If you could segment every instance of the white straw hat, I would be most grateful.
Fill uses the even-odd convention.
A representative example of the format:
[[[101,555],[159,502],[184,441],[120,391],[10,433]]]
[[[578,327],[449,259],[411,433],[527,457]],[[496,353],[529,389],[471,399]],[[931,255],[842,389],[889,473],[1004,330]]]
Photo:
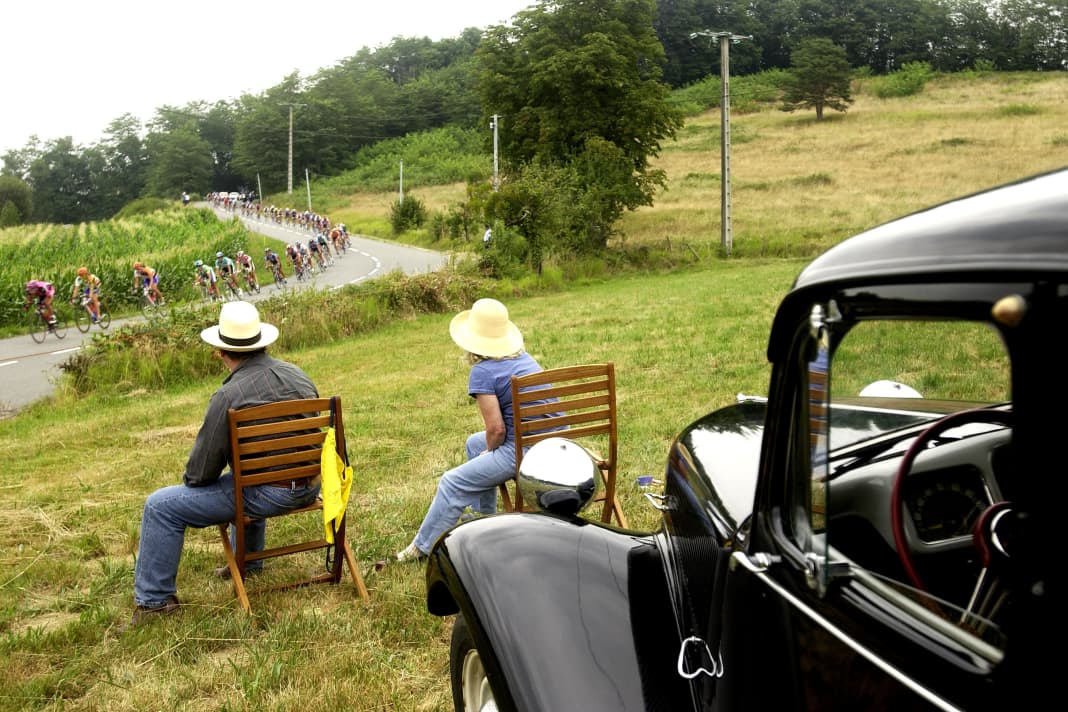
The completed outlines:
[[[517,326],[509,320],[507,308],[500,302],[494,299],[484,298],[476,301],[471,308],[456,315],[450,323],[450,334],[455,343],[468,352],[491,358],[499,358],[517,353],[523,349],[523,337]]]
[[[237,352],[250,351],[262,348],[277,340],[279,333],[277,328],[270,324],[261,323],[257,308],[249,302],[239,301],[225,303],[221,309],[218,325],[204,329],[201,333],[201,338],[207,343],[219,349]]]

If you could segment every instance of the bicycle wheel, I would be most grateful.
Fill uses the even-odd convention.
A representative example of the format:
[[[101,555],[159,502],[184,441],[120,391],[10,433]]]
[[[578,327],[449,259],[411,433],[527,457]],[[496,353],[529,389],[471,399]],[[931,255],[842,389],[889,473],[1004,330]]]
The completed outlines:
[[[97,325],[102,329],[106,330],[111,325],[111,317],[109,312],[105,303],[102,300],[98,302],[98,316]]]
[[[77,303],[73,308],[73,319],[75,327],[82,333],[87,333],[91,326],[91,319],[90,314],[86,307]]]
[[[48,326],[41,315],[36,311],[27,311],[28,315],[27,324],[31,338],[37,343],[43,343],[46,337],[48,330]]]
[[[59,339],[65,338],[68,326],[67,320],[58,313],[54,313],[55,320],[56,320],[54,324],[50,325],[50,329],[55,336]]]
[[[146,318],[151,319],[157,318],[162,314],[157,300],[147,294],[143,294],[141,300],[140,308],[142,313]]]

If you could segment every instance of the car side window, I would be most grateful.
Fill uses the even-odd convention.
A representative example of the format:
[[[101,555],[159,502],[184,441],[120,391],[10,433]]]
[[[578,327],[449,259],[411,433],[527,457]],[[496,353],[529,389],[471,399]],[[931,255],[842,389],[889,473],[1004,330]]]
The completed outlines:
[[[825,416],[828,424],[825,441],[813,430],[812,522],[814,531],[824,531],[826,571],[841,564],[899,602],[933,614],[956,633],[962,629],[999,648],[1004,644],[996,624],[974,598],[983,591],[984,568],[972,536],[980,517],[1000,500],[1005,483],[1011,435],[1008,416],[996,416],[942,430],[930,427],[948,415],[1011,401],[1009,359],[999,333],[989,324],[965,321],[896,319],[859,321],[841,335],[826,370],[826,410],[817,406],[818,398],[810,397],[810,422],[818,424]],[[819,370],[822,349],[810,365],[810,381]],[[920,435],[928,431],[939,431],[926,442]],[[809,393],[818,396],[813,381]]]

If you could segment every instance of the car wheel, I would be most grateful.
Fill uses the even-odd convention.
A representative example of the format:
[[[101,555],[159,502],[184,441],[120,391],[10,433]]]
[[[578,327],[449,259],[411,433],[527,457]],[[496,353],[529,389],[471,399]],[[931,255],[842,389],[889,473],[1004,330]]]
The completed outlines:
[[[466,621],[462,615],[455,616],[450,649],[450,668],[454,709],[458,712],[496,712],[500,709],[509,709],[509,705],[498,706],[482,656],[476,646]]]

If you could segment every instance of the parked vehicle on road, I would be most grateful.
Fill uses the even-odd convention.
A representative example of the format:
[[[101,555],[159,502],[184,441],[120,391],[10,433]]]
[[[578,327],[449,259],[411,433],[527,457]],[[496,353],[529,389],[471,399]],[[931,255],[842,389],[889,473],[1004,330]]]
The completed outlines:
[[[450,664],[456,710],[648,710],[1039,709],[1063,693],[1057,649],[1064,626],[1064,557],[1065,441],[1068,376],[1060,343],[1068,322],[1068,170],[1059,170],[946,203],[871,229],[832,248],[803,269],[776,312],[766,351],[773,370],[766,395],[746,396],[683,427],[667,453],[662,488],[644,494],[662,521],[653,532],[622,530],[565,510],[589,489],[571,486],[589,463],[521,473],[520,485],[540,511],[486,516],[454,527],[439,539],[427,562],[427,606],[434,615],[455,615]]]

